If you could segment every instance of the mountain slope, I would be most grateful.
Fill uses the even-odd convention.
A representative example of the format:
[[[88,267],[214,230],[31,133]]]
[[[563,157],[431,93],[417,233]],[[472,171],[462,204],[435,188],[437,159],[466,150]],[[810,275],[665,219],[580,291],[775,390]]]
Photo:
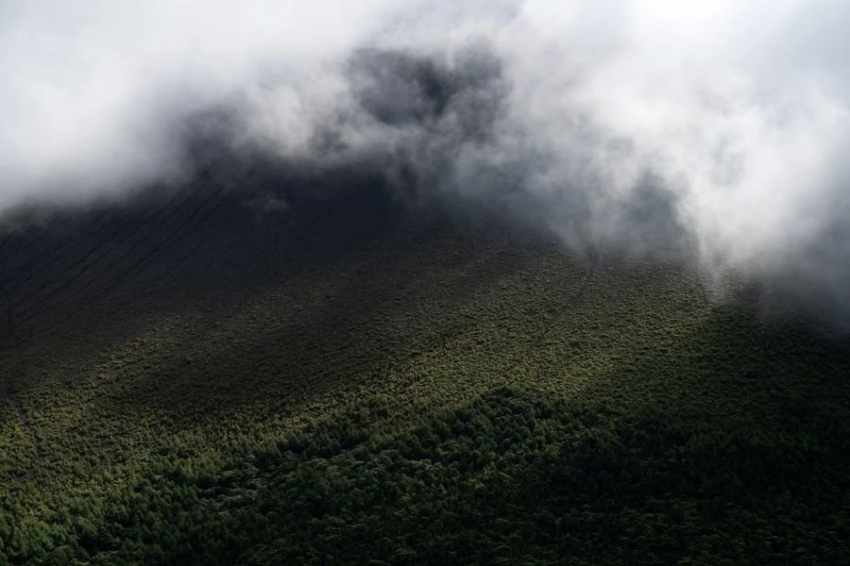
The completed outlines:
[[[32,218],[2,236],[0,277],[6,314],[0,357],[5,386],[0,413],[2,500],[0,555],[11,563],[169,563],[563,562],[835,562],[850,553],[847,487],[850,348],[805,326],[760,317],[752,293],[713,305],[693,269],[675,262],[639,261],[599,252],[583,258],[570,255],[546,234],[497,212],[408,202],[363,180],[316,194],[255,167],[209,172],[188,189],[154,188],[126,202]]]

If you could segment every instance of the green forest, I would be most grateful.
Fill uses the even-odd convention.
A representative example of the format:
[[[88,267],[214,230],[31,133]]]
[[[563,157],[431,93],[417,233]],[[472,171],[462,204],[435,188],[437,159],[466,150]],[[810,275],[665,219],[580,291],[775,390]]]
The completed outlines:
[[[0,349],[4,391],[0,405],[0,564],[612,564],[840,564],[850,557],[850,343],[799,318],[766,313],[755,286],[731,282],[720,297],[696,268],[680,261],[625,257],[608,251],[582,255],[565,247],[556,237],[483,210],[456,218],[431,210],[409,217],[380,201],[357,197],[345,202],[297,202],[285,210],[259,210],[243,195],[212,192],[201,197],[167,195],[117,215],[105,207],[23,230],[3,241],[0,278],[7,310]]]

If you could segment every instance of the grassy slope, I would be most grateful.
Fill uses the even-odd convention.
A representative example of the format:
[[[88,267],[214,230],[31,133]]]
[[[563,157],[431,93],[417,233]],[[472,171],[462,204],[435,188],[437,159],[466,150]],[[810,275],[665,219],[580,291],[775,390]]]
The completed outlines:
[[[2,516],[0,520],[0,562],[192,562],[367,561],[553,562],[568,555],[577,561],[739,561],[836,560],[850,554],[847,486],[850,353],[845,344],[822,338],[804,328],[760,320],[745,301],[718,307],[706,301],[694,272],[674,265],[629,262],[611,256],[577,261],[547,239],[486,214],[451,221],[429,213],[404,219],[381,199],[355,197],[338,201],[298,201],[286,211],[261,212],[242,204],[245,193],[210,192],[140,205],[120,218],[107,210],[18,234],[4,243],[3,283],[13,303],[13,328],[23,366],[0,410]],[[0,352],[3,375],[15,374],[15,343],[6,335]]]

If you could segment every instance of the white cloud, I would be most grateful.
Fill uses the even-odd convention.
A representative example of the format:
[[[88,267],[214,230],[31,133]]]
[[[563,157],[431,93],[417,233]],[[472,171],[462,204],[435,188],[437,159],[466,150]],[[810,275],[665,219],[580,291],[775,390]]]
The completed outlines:
[[[342,135],[353,151],[390,150],[416,135],[448,136],[446,127],[423,132],[380,126],[358,117],[346,66],[356,48],[378,46],[425,54],[452,53],[470,42],[486,42],[502,62],[505,81],[511,86],[504,110],[487,145],[468,143],[451,154],[455,162],[446,168],[458,189],[485,199],[492,179],[522,168],[522,192],[545,212],[544,219],[576,246],[613,237],[630,240],[622,211],[640,201],[648,175],[673,205],[673,219],[695,243],[703,266],[721,272],[729,267],[767,276],[806,264],[808,271],[829,274],[828,292],[850,304],[835,282],[850,274],[823,264],[849,258],[824,244],[847,232],[848,207],[846,149],[850,140],[850,57],[843,45],[850,9],[843,0],[712,1],[644,0],[484,2],[394,1],[149,0],[136,2],[19,0],[0,4],[0,208],[31,198],[65,199],[121,191],[145,181],[180,176],[185,164],[179,128],[188,115],[219,105],[236,104],[244,115],[244,131],[235,134],[285,156],[308,155],[317,124],[347,112]]]

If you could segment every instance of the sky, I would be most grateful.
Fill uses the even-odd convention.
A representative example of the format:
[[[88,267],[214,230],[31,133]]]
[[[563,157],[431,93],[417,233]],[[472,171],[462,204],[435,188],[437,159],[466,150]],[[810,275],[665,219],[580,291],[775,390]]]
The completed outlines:
[[[608,246],[640,254],[683,243],[706,277],[719,285],[731,272],[760,279],[777,293],[850,321],[850,164],[850,50],[842,49],[842,35],[850,26],[850,4],[839,0],[715,0],[480,1],[386,0],[333,1],[205,0],[94,1],[6,0],[0,7],[0,214],[24,202],[76,202],[118,197],[154,181],[178,182],[193,173],[187,137],[209,115],[236,116],[223,135],[231,147],[258,148],[298,168],[366,167],[379,170],[389,182],[466,200],[497,201],[540,220],[575,250]]]

